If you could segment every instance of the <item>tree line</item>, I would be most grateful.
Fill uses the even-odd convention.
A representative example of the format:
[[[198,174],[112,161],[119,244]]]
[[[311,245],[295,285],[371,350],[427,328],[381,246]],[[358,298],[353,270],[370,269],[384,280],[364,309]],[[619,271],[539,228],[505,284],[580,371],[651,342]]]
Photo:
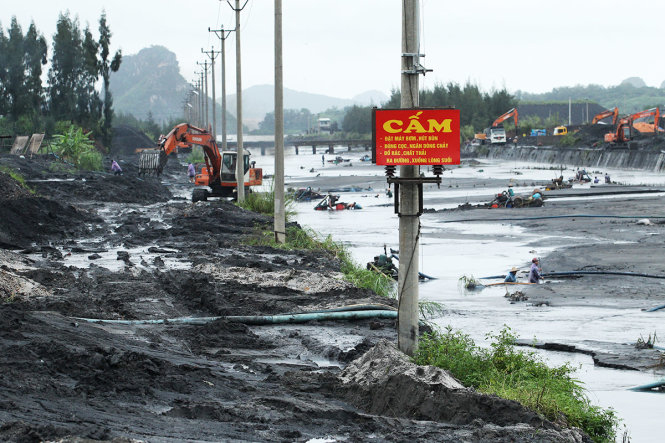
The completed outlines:
[[[462,133],[464,138],[472,139],[474,132],[479,132],[490,125],[496,118],[517,105],[517,99],[504,89],[484,93],[478,86],[468,83],[462,86],[456,83],[449,83],[445,85],[439,83],[431,89],[420,91],[420,107],[453,107],[460,109]],[[317,117],[327,117],[333,119],[333,124],[339,127],[344,133],[355,134],[359,136],[371,134],[372,128],[371,122],[372,106],[365,106],[355,105],[339,110],[335,108],[319,113]],[[312,114],[306,109],[299,110],[284,110],[284,125],[287,133],[304,133],[315,125],[317,116]],[[268,113],[260,124],[258,133],[270,134],[274,129],[274,113]],[[399,108],[401,99],[399,90],[393,90],[390,99],[380,108]]]
[[[106,19],[106,13],[102,12],[98,24],[98,37],[94,36],[88,24],[82,30],[77,17],[72,18],[69,12],[59,14],[56,30],[51,43],[51,55],[49,60],[47,41],[32,22],[25,34],[15,16],[6,31],[0,26],[0,133],[13,135],[40,132],[53,134],[68,124],[73,124],[84,128],[85,132],[90,132],[106,146],[110,145],[112,133],[113,103],[109,89],[110,73],[118,70],[122,60],[121,50],[112,55],[109,49],[112,35]],[[46,85],[42,84],[43,67],[50,61]]]

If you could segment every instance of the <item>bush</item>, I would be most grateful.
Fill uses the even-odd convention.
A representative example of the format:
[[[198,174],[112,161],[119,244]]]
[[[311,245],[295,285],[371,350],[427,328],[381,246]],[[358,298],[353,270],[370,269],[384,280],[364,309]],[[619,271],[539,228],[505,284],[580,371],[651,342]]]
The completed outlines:
[[[558,145],[568,147],[573,146],[578,143],[578,139],[575,135],[571,133],[567,133],[566,135],[561,136]]]
[[[266,215],[273,216],[275,211],[274,203],[275,199],[274,186],[274,182],[270,182],[270,188],[268,192],[252,192],[247,194],[244,201],[235,203],[245,209]],[[294,201],[292,196],[285,194],[285,214],[287,223],[295,214],[295,210],[293,208]]]
[[[90,132],[86,133],[78,126],[71,124],[65,132],[59,134],[55,134],[49,148],[65,162],[71,164],[79,169],[98,170],[102,170],[102,160],[101,155],[96,149],[90,137]],[[57,129],[63,127],[62,121],[55,124]]]
[[[618,420],[613,410],[592,406],[580,382],[572,376],[575,370],[569,363],[551,369],[533,352],[516,351],[514,345],[516,338],[511,332],[510,328],[506,327],[497,335],[488,334],[488,338],[493,340],[489,349],[477,347],[471,338],[459,331],[454,331],[449,326],[443,333],[437,332],[425,335],[420,341],[414,360],[419,365],[433,365],[448,370],[466,386],[471,386],[481,392],[520,402],[525,406],[540,413],[550,420],[556,422],[564,421],[567,425],[581,428],[595,441],[614,441]]]

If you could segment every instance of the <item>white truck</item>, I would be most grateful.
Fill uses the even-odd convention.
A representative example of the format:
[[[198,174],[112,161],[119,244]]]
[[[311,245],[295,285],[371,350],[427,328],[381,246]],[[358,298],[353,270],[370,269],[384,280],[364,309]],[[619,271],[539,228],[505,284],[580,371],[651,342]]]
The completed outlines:
[[[486,140],[489,140],[490,144],[506,144],[506,136],[505,129],[501,126],[497,127],[485,128]]]

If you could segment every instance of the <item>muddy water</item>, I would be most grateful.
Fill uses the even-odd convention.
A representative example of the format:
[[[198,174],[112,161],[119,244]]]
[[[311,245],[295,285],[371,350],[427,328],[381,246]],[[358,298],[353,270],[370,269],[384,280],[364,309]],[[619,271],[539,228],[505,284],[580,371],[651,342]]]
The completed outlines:
[[[463,275],[484,276],[503,274],[513,265],[527,271],[531,256],[544,256],[554,248],[591,241],[593,235],[571,233],[567,236],[557,236],[544,241],[519,227],[501,224],[484,224],[440,223],[436,214],[424,214],[421,219],[420,271],[438,279],[420,285],[420,299],[441,302],[447,309],[446,316],[434,320],[434,324],[462,329],[479,343],[483,343],[487,332],[498,332],[506,324],[522,338],[575,343],[591,340],[619,343],[633,343],[640,334],[661,330],[665,312],[646,313],[639,310],[607,307],[538,307],[524,303],[510,304],[503,296],[506,291],[501,287],[490,287],[470,293],[461,289],[458,279]],[[366,263],[383,250],[383,246],[398,248],[398,217],[393,213],[392,200],[383,193],[385,182],[382,169],[352,161],[353,166],[321,164],[321,155],[299,155],[287,155],[285,161],[286,181],[295,180],[317,188],[317,177],[346,177],[354,175],[371,175],[377,177],[373,189],[356,192],[335,192],[341,195],[341,201],[356,202],[364,208],[359,211],[322,212],[312,210],[314,202],[296,204],[297,221],[348,245],[358,263]],[[658,441],[660,413],[665,407],[665,395],[633,392],[625,389],[662,378],[648,373],[601,368],[594,366],[590,356],[539,350],[551,364],[561,364],[567,361],[580,366],[577,376],[585,383],[594,404],[614,408],[623,421],[633,441]],[[457,168],[444,172],[442,189],[430,188],[425,191],[425,207],[444,208],[467,202],[474,203],[485,201],[482,197],[501,192],[513,178],[517,194],[532,190],[531,181],[547,181],[561,174],[559,170],[534,169],[534,164],[489,162],[473,167]],[[664,175],[640,171],[605,170],[595,174],[602,180],[606,171],[614,181],[627,184],[665,184]],[[450,187],[448,177],[478,182],[479,187]],[[273,156],[255,157],[265,173],[272,174]],[[345,158],[359,158],[363,153],[340,153]],[[562,172],[565,178],[574,176],[574,169],[570,168]],[[505,180],[505,184],[492,185],[496,179]],[[540,243],[554,245],[545,249]],[[486,179],[489,186],[481,186]]]

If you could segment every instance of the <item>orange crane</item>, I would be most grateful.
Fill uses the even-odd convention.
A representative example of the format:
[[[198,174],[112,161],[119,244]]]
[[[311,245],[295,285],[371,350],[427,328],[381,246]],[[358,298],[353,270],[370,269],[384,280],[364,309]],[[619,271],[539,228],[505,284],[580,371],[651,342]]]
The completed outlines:
[[[187,123],[181,123],[173,128],[160,142],[158,149],[141,151],[139,162],[139,175],[150,173],[160,174],[168,159],[168,155],[177,150],[177,147],[197,145],[201,146],[204,153],[205,165],[195,177],[195,183],[197,187],[193,190],[192,201],[207,200],[208,197],[232,197],[237,185],[236,174],[235,176],[237,152],[233,151],[220,151],[214,138],[209,131],[191,125]],[[243,154],[244,176],[244,184],[245,188],[262,185],[262,169],[250,167],[250,154],[246,149]]]
[[[593,117],[591,124],[592,125],[593,125],[599,122],[599,121],[611,116],[613,117],[612,122],[612,126],[616,125],[618,118],[619,113],[617,107],[616,107],[612,110],[608,110],[600,113]]]

